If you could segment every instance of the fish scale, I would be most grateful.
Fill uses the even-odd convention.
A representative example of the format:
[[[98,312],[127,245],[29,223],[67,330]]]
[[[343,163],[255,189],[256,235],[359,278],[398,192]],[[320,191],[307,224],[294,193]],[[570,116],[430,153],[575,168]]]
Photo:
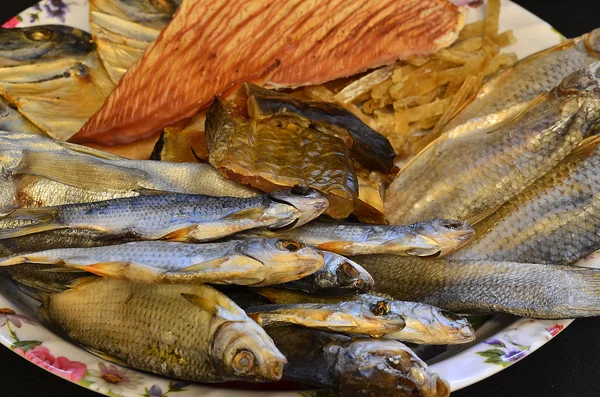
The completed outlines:
[[[140,241],[103,247],[85,248],[61,248],[52,250],[40,251],[0,259],[0,267],[10,267],[33,263],[44,264],[53,264],[73,269],[78,269],[106,277],[117,278],[142,283],[195,283],[238,284],[260,286],[290,282],[314,273],[323,267],[323,254],[318,250],[290,240],[285,241],[274,239],[247,239],[249,240],[201,244],[193,244],[159,241]]]
[[[225,296],[207,285],[145,285],[116,280],[98,278],[91,281],[83,280],[69,291],[43,296],[43,311],[49,320],[74,340],[110,361],[180,379],[205,382],[217,382],[229,380],[265,381],[280,379],[285,359],[262,328],[249,319],[242,310]],[[236,361],[241,351],[248,360]],[[173,313],[185,313],[185,316],[174,316]],[[243,366],[250,361],[251,367]]]
[[[523,113],[493,131],[460,135],[445,134],[421,152],[403,168],[387,190],[384,202],[388,221],[392,224],[403,224],[438,218],[455,219],[476,222],[521,191],[536,179],[544,174],[565,157],[589,134],[600,118],[600,61],[565,78],[560,85],[532,102]]]
[[[539,52],[521,60],[512,67],[496,74],[486,82],[480,91],[476,99],[467,106],[446,126],[445,131],[455,133],[468,133],[489,128],[517,113],[539,94],[558,85],[564,77],[600,59],[600,28],[580,37],[566,41],[552,48]],[[590,44],[585,46],[585,40]]]
[[[571,264],[600,248],[600,177],[598,171],[600,167],[600,138],[592,137],[571,155],[521,193],[506,203],[495,213],[476,226],[476,238],[468,245],[450,257],[454,259],[477,260],[486,259],[490,260],[558,264]]]
[[[388,294],[395,299],[422,302],[458,313],[481,314],[506,313],[522,317],[549,319],[587,317],[600,315],[600,270],[557,265],[551,266],[543,264],[507,262],[488,260],[473,261],[454,259],[429,259],[388,255],[367,255],[350,257],[364,267],[375,279],[375,291]]]
[[[114,236],[133,234],[139,239],[185,241],[201,241],[212,240],[245,230],[257,227],[277,228],[287,226],[299,226],[319,216],[327,207],[328,201],[314,190],[300,188],[287,191],[278,191],[265,195],[246,198],[224,197],[168,193],[137,196],[87,203],[82,203],[51,207],[26,208],[16,209],[3,218],[34,221],[34,223],[15,228],[0,230],[0,240],[59,229],[67,228],[95,230]]]

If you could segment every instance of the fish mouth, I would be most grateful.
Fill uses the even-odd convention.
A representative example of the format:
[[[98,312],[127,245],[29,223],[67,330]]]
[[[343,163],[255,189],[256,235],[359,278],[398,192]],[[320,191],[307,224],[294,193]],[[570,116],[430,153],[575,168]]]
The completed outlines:
[[[302,186],[294,186],[291,190],[281,191],[275,191],[268,194],[268,197],[275,202],[291,206],[300,214],[294,221],[278,227],[274,227],[275,229],[288,230],[301,226],[316,218],[324,212],[329,207],[329,201],[320,193],[314,189]]]

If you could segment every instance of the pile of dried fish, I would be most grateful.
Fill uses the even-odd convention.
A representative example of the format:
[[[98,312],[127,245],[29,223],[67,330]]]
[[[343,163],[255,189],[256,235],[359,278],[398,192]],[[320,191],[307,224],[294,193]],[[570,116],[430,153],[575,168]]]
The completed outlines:
[[[212,94],[258,77],[254,72],[268,70],[272,85],[293,85],[288,71],[301,67],[301,62],[273,66],[268,53],[261,64],[228,63],[225,55],[201,51],[212,74],[222,61],[251,76],[232,76],[195,93],[201,73],[185,89],[181,98],[158,116],[152,110],[169,98],[156,86],[147,98],[139,95],[122,106],[125,89],[138,89],[147,78],[158,79],[165,72],[151,55],[179,40],[177,0],[139,4],[121,0],[91,0],[92,36],[70,28],[52,26],[0,31],[0,129],[0,244],[0,275],[12,278],[22,291],[40,302],[40,312],[49,326],[105,360],[175,378],[201,382],[272,382],[282,378],[326,389],[341,396],[446,397],[451,388],[402,342],[426,345],[464,344],[475,340],[475,329],[463,315],[504,313],[535,318],[568,318],[600,315],[600,271],[571,265],[600,247],[599,138],[591,136],[600,123],[600,30],[522,60],[484,81],[485,76],[514,61],[496,50],[512,41],[510,33],[498,35],[497,2],[493,2],[486,23],[473,23],[461,36],[464,41],[425,60],[413,58],[401,66],[388,65],[349,83],[337,95],[320,85],[301,90],[273,91],[247,82],[233,95],[214,100]],[[394,179],[396,154],[389,140],[370,126],[351,102],[364,101],[366,90],[343,102],[340,98],[383,71],[387,77],[367,89],[405,102],[393,123],[409,128],[406,106],[413,101],[442,100],[446,107],[431,120],[441,135],[406,164]],[[192,121],[167,127],[155,147],[152,160],[133,160],[64,141],[86,124],[76,138],[106,144],[128,142],[189,116]],[[427,65],[445,68],[423,86],[433,92],[412,92]],[[464,23],[460,10],[444,1],[449,16],[445,36]],[[476,86],[484,84],[476,98],[450,121]],[[145,110],[131,118],[113,118],[139,105]],[[402,82],[402,97],[395,98],[389,90]],[[462,71],[454,81],[450,74],[452,64]],[[121,85],[106,103],[105,98],[119,81]],[[187,10],[196,0],[184,0],[180,6]],[[365,58],[357,68],[363,70],[373,61]],[[367,2],[365,7],[372,13],[378,2]],[[397,40],[396,52],[409,51]],[[338,70],[320,70],[340,78]],[[158,68],[156,77],[141,73]],[[293,18],[279,24],[296,26]],[[176,66],[184,69],[193,57]],[[467,54],[472,45],[479,53]],[[88,120],[102,105],[104,110]]]

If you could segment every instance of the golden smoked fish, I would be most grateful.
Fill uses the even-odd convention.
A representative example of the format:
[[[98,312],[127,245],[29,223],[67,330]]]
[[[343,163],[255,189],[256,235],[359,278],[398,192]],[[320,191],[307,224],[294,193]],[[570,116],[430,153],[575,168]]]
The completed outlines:
[[[472,224],[482,219],[547,172],[563,159],[589,134],[600,119],[600,61],[566,77],[559,86],[541,95],[516,117],[490,132],[462,135],[445,134],[433,142],[415,157],[403,168],[387,190],[384,203],[387,220],[392,224],[406,224],[435,218],[460,219]]]
[[[104,359],[134,368],[174,378],[202,382],[217,382],[240,380],[259,382],[274,381],[281,377],[286,360],[263,329],[254,322],[233,302],[220,292],[206,285],[157,285],[139,284],[103,278],[83,279],[69,290],[60,293],[42,294],[43,312],[50,321],[70,338]]]
[[[453,255],[452,259],[481,260],[486,259],[490,260],[568,265],[597,250],[600,246],[600,137],[595,136],[588,139],[564,160],[518,195],[506,203],[495,213],[476,225],[476,238],[468,245]]]
[[[484,84],[476,98],[448,123],[445,129],[448,133],[457,134],[466,134],[490,129],[515,115],[524,109],[528,103],[541,93],[554,87],[566,76],[599,60],[600,60],[600,28],[579,37],[567,40],[560,44],[553,47],[531,55],[521,60],[512,67],[500,72]]]

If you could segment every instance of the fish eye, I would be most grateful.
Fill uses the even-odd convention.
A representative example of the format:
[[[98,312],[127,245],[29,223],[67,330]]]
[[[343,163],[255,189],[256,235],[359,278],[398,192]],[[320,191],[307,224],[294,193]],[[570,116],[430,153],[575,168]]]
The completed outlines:
[[[298,251],[301,247],[300,243],[292,240],[279,240],[277,243],[278,248],[284,250],[286,250],[290,252],[294,252]]]
[[[460,229],[463,225],[463,223],[457,220],[449,220],[445,222],[444,226],[450,229]]]
[[[236,354],[233,360],[233,369],[238,373],[246,373],[250,371],[254,367],[255,363],[255,357],[253,353],[247,350],[239,350]]]
[[[52,33],[50,30],[46,29],[39,29],[32,32],[29,32],[25,33],[27,37],[31,40],[36,41],[43,41],[48,40],[52,37]]]
[[[295,195],[305,196],[309,195],[312,189],[311,188],[307,186],[296,185],[291,189],[291,193]]]
[[[349,278],[354,278],[358,277],[360,273],[356,267],[351,264],[347,262],[344,262],[339,268],[340,271],[346,276],[351,277]]]
[[[391,306],[389,302],[385,301],[382,300],[377,302],[371,307],[371,311],[374,315],[379,316],[383,316],[389,314],[391,310]]]

